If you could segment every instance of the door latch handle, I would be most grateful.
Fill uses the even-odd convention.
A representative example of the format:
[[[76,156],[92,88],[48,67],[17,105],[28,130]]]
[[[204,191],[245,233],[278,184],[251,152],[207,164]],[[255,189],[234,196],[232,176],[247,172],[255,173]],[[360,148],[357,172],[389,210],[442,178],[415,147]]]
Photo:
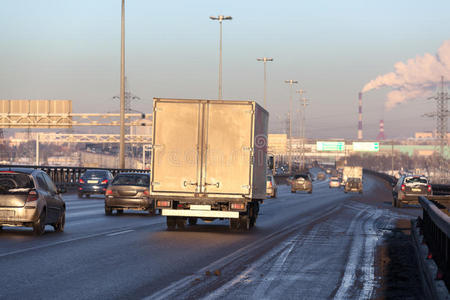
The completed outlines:
[[[194,182],[186,181],[185,180],[183,184],[185,187],[190,186],[198,186],[198,183]]]
[[[220,182],[216,182],[218,183],[206,183],[204,184],[205,188],[207,186],[215,186],[217,188],[221,187],[220,186]]]

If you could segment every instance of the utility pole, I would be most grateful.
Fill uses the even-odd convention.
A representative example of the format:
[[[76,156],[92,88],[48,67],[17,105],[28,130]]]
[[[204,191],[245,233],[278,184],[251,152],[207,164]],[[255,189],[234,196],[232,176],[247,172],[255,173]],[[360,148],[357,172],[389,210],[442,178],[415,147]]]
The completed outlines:
[[[125,0],[122,0],[121,26],[121,65],[120,70],[121,68],[120,81],[120,136],[119,157],[119,168],[124,169],[125,167],[125,74],[125,15]]]
[[[266,62],[271,61],[273,61],[273,58],[270,58],[264,57],[262,58],[257,58],[257,61],[263,61],[264,65],[264,109],[268,110],[267,109],[267,99],[266,101],[267,96],[266,77]]]
[[[220,27],[220,37],[219,56],[219,84],[218,99],[221,100],[222,100],[222,21],[225,20],[232,20],[232,17],[230,16],[226,16],[220,15],[216,17],[212,16],[210,16],[211,21],[212,20],[216,20],[219,21]]]
[[[439,168],[439,176],[441,181],[445,181],[449,172],[448,165],[446,157],[447,143],[447,119],[450,114],[448,110],[448,102],[447,102],[450,98],[445,88],[444,76],[441,76],[441,84],[436,96],[430,97],[427,99],[436,100],[437,107],[436,113],[432,113],[426,114],[423,116],[432,117],[436,117],[437,121],[436,133],[437,145],[439,148],[440,157]]]
[[[290,85],[290,89],[289,108],[289,112],[288,116],[289,120],[289,141],[288,158],[289,174],[292,174],[292,120],[293,100],[293,84],[297,84],[299,82],[295,80],[285,80],[285,83],[287,83]]]

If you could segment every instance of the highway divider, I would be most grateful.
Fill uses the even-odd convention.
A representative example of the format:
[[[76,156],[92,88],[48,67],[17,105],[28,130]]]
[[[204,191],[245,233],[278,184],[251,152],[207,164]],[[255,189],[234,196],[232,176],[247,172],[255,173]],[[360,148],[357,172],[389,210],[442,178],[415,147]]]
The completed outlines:
[[[449,201],[450,197],[445,200],[442,196],[435,200],[420,196],[419,202],[423,210],[423,217],[416,222],[416,226],[420,228],[420,232],[423,236],[422,243],[417,236],[415,236],[416,246],[416,250],[421,248],[420,244],[426,244],[428,251],[425,258],[419,250],[418,255],[419,263],[423,270],[426,285],[432,289],[432,293],[438,295],[446,294],[447,298],[450,287],[450,218],[448,208],[438,201]],[[426,260],[432,260],[435,262],[436,268],[430,267]],[[442,280],[446,287],[446,291],[442,292],[443,286],[434,281]],[[432,272],[436,274],[429,274]],[[439,296],[437,298],[442,299]]]
[[[45,166],[23,165],[0,165],[0,168],[25,168],[38,169],[42,170],[48,174],[57,186],[64,186],[68,188],[77,186],[79,180],[82,175],[88,170],[109,170],[114,176],[120,173],[127,172],[148,173],[148,170],[136,169],[121,169],[99,168],[78,167],[62,166]]]

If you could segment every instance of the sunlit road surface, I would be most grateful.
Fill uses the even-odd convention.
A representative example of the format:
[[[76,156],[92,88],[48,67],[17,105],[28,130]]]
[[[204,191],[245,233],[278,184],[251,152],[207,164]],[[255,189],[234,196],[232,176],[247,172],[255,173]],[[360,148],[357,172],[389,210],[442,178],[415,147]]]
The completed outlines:
[[[313,194],[299,192],[293,195],[287,186],[279,186],[278,199],[268,199],[264,202],[255,228],[248,233],[230,232],[226,221],[218,221],[208,224],[202,222],[183,231],[166,232],[165,219],[160,216],[150,216],[145,212],[131,212],[118,216],[104,216],[103,197],[82,198],[69,194],[64,195],[67,205],[66,231],[58,235],[49,225],[44,236],[34,237],[30,229],[6,228],[0,234],[0,298],[12,299],[73,298],[130,298],[171,299],[185,298],[268,299],[322,299],[326,298],[359,299],[371,298],[378,283],[373,264],[376,246],[385,230],[389,230],[399,216],[419,215],[420,209],[392,209],[390,192],[382,181],[372,177],[364,177],[364,195],[353,193],[345,194],[342,189],[329,189],[327,181],[315,181]]]

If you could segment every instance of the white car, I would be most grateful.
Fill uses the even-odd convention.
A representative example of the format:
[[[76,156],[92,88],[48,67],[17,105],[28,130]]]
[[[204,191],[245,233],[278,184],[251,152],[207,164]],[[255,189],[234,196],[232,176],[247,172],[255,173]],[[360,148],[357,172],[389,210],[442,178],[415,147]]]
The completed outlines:
[[[275,181],[273,175],[267,175],[267,177],[266,194],[272,198],[276,198],[277,194],[277,186]]]
[[[340,185],[340,181],[338,177],[331,177],[329,183],[329,188],[339,188],[341,184]]]

